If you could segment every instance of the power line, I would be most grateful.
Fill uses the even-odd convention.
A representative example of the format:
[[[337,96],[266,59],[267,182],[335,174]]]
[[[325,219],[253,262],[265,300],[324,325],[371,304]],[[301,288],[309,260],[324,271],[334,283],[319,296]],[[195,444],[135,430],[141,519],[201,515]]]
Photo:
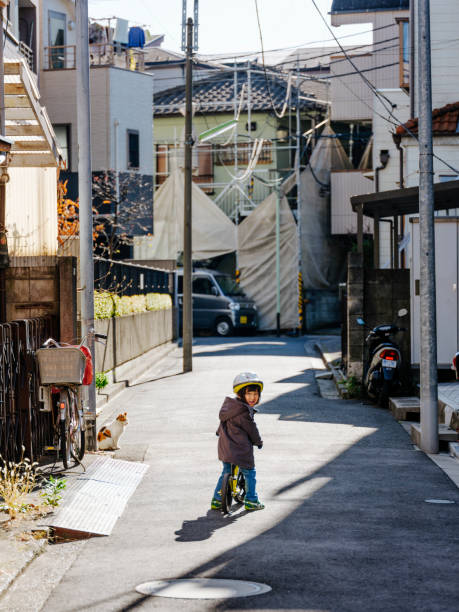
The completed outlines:
[[[334,34],[316,3],[316,0],[311,0],[311,1],[327,28],[335,39],[337,43],[348,60],[367,85],[378,98],[389,114],[398,123],[397,127],[400,126],[412,137],[418,142],[418,137],[406,127],[406,125],[402,124],[395,115],[393,111],[395,105],[374,86],[362,73],[354,63]],[[447,162],[434,153],[433,156],[439,161],[453,171],[459,174],[459,171],[454,168]],[[387,109],[386,101],[391,106]],[[389,121],[381,115],[380,115],[384,120]]]
[[[311,41],[286,47],[265,50],[265,53],[274,53],[284,51],[294,50],[299,48],[328,42],[332,42],[336,40],[335,36],[334,38],[315,41]],[[228,60],[233,60],[237,58],[245,58],[249,56],[258,55],[260,51],[248,51],[246,52],[234,53],[222,55],[211,56],[211,60],[215,61],[227,59]],[[358,33],[344,35],[337,38],[342,39],[352,37],[374,32],[392,27],[396,27],[396,24],[390,24],[378,27],[370,30],[366,30]]]

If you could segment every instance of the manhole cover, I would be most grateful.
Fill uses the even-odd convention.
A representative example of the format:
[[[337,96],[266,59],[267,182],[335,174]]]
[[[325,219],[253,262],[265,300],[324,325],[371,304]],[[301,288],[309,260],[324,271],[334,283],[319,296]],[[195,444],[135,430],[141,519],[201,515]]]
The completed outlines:
[[[202,578],[200,579],[184,579],[156,580],[144,583],[136,587],[136,591],[145,595],[161,597],[187,599],[225,599],[229,598],[254,596],[270,592],[272,588],[265,584],[245,581],[221,579],[212,579]]]
[[[455,501],[444,499],[426,499],[425,501],[426,503],[439,504],[454,504],[455,502]]]

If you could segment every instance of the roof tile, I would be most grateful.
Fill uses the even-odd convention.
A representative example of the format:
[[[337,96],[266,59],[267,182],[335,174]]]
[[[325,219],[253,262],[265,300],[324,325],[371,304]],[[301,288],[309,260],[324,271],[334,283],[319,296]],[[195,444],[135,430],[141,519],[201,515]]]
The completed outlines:
[[[220,72],[216,75],[206,79],[198,80],[193,83],[193,104],[197,105],[200,112],[214,113],[233,112],[234,108],[234,72]],[[264,74],[258,74],[253,71],[251,75],[251,111],[267,111],[272,110],[272,104],[280,112],[286,98],[287,88],[287,81],[280,76],[269,74],[266,79]],[[158,93],[155,97],[155,116],[177,114],[179,110],[185,103],[185,86],[178,86]],[[247,71],[239,71],[237,79],[237,92],[238,104],[243,85],[247,83]],[[306,100],[300,100],[300,108],[310,108],[323,107],[323,103]],[[297,88],[292,86],[291,91],[291,100],[296,100],[297,94]],[[243,111],[247,109],[247,86],[246,84],[243,107]]]
[[[459,117],[459,102],[456,102],[432,111],[432,130],[434,135],[453,135],[457,133]],[[396,129],[396,133],[399,135],[404,136],[408,135],[407,129],[408,131],[414,134],[418,134],[418,118],[410,119],[410,120]]]

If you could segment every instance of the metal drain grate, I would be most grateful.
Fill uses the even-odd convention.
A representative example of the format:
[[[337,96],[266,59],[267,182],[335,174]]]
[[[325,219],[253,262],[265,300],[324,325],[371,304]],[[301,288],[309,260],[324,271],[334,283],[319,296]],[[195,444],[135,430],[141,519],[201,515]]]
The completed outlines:
[[[52,519],[50,526],[67,531],[83,532],[98,535],[110,535],[117,520],[121,516],[128,501],[148,468],[148,465],[142,463],[116,460],[109,458],[98,458],[82,476],[78,478],[72,490],[72,496],[64,502],[61,509]]]
[[[160,597],[186,599],[224,599],[240,597],[247,597],[259,595],[266,593],[272,590],[270,586],[262,583],[225,579],[198,578],[196,579],[182,579],[156,580],[144,583],[136,587],[136,591],[145,595]]]

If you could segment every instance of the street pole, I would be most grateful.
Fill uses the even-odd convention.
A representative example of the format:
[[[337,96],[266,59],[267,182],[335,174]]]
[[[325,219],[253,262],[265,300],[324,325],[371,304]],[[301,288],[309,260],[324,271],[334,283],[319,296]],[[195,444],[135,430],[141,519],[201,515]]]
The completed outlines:
[[[298,244],[298,275],[302,274],[302,241],[301,198],[302,194],[301,185],[301,147],[300,102],[300,91],[299,68],[299,60],[297,57],[297,77],[296,81],[297,89],[296,112],[296,162],[295,166],[297,189],[297,222]],[[303,300],[303,291],[301,279],[299,275],[298,288],[299,291],[298,300],[299,305]],[[301,334],[303,322],[302,311],[299,315],[299,323],[298,334]]]
[[[438,453],[438,413],[437,364],[436,301],[435,270],[434,194],[433,181],[432,105],[431,58],[430,23],[430,0],[418,0],[418,74],[419,134],[419,166],[420,178],[419,191],[420,257],[420,316],[421,342],[420,375],[421,446],[422,450],[429,453]]]
[[[182,324],[183,332],[183,372],[192,371],[192,350],[193,328],[192,295],[192,147],[193,143],[192,138],[192,42],[193,20],[188,17],[186,36],[187,41],[186,48],[185,117],[185,135],[184,158],[185,163],[184,182],[184,239],[183,262],[183,320]]]
[[[280,334],[280,314],[281,310],[280,299],[280,204],[281,196],[280,183],[276,188],[276,219],[275,234],[276,256],[276,260],[275,264],[276,270],[276,333],[279,338]]]
[[[95,365],[94,326],[94,281],[92,196],[90,109],[88,14],[88,0],[77,0],[76,5],[77,42],[76,51],[77,130],[78,136],[78,178],[79,200],[80,248],[81,319],[81,337],[87,336],[87,343]],[[96,450],[96,406],[95,379],[88,388],[88,403],[85,415],[87,424],[86,431],[87,446],[88,450]]]
[[[6,269],[9,265],[8,248],[6,228],[6,184],[0,180],[0,322],[3,323],[7,321],[6,281]],[[5,117],[4,80],[4,42],[6,35],[3,28],[3,7],[0,7],[0,103],[0,132],[1,136],[6,136]]]

